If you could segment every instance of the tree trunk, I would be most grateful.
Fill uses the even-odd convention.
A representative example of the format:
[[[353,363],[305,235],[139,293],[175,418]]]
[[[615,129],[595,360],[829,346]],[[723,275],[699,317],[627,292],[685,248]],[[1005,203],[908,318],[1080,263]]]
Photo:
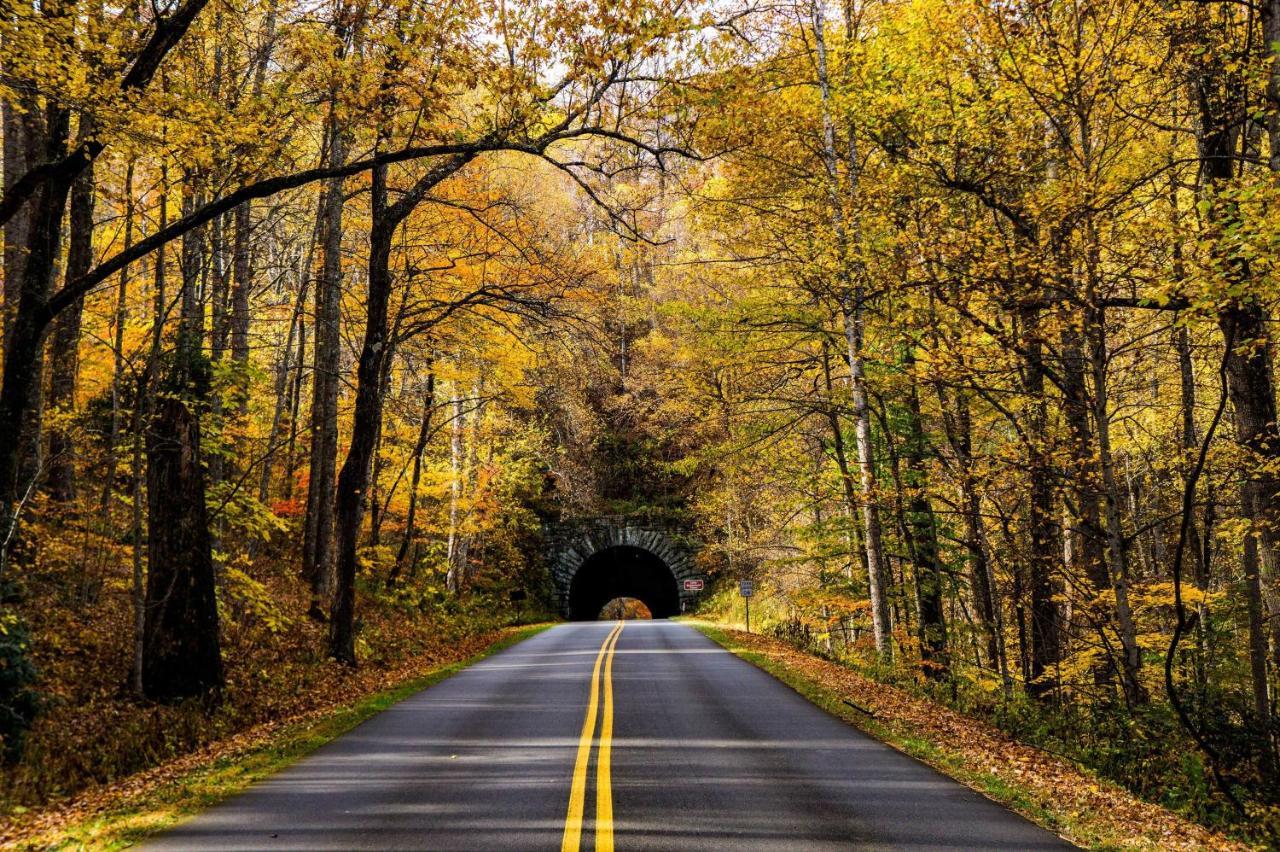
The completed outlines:
[[[390,356],[388,336],[388,310],[392,281],[389,265],[392,240],[398,221],[390,216],[386,201],[386,167],[376,167],[373,172],[371,199],[372,215],[365,333],[358,364],[355,407],[350,447],[338,478],[336,500],[337,567],[335,596],[331,612],[329,652],[337,660],[348,665],[356,664],[354,622],[357,549],[378,425],[382,416],[383,360]]]
[[[1262,0],[1259,4],[1264,48],[1269,59],[1266,91],[1267,95],[1267,131],[1269,147],[1268,166],[1273,173],[1280,173],[1280,0]]]
[[[1209,559],[1204,545],[1211,533],[1207,520],[1204,540],[1194,515],[1186,523],[1186,552],[1190,554],[1194,584],[1202,596],[1196,606],[1196,635],[1195,680],[1202,693],[1208,684],[1207,660],[1209,651],[1208,610],[1206,594],[1209,588]],[[1180,422],[1179,443],[1183,458],[1180,465],[1184,488],[1191,473],[1199,443],[1195,422],[1196,389],[1189,332],[1184,324],[1174,331],[1174,343],[1178,356],[1180,379]]]
[[[179,365],[158,405],[158,410],[147,439],[149,532],[143,688],[148,698],[173,699],[200,695],[219,690],[223,683],[211,544],[205,500],[204,469],[201,462],[199,417],[195,408],[200,397],[183,398],[190,385],[185,374],[190,365]]]
[[[862,316],[860,307],[849,308],[846,300],[844,316],[851,384],[851,398],[855,430],[855,445],[862,495],[862,517],[872,614],[873,631],[878,653],[888,659],[892,654],[891,638],[893,626],[889,611],[888,592],[890,585],[882,541],[882,525],[876,493],[877,488],[870,414],[862,353]]]
[[[1030,694],[1042,698],[1056,688],[1055,668],[1061,657],[1061,610],[1056,600],[1057,582],[1055,577],[1057,529],[1054,519],[1054,495],[1048,429],[1040,317],[1037,307],[1023,306],[1019,310],[1023,348],[1027,355],[1022,370],[1022,391],[1029,401],[1027,430],[1028,520],[1029,545],[1027,579],[1029,606],[1030,661],[1028,668]]]
[[[111,405],[110,423],[106,439],[105,456],[105,468],[99,505],[99,522],[101,533],[105,535],[110,526],[111,502],[119,460],[118,456],[123,406],[122,395],[125,369],[124,342],[124,331],[128,316],[128,289],[131,266],[127,265],[121,271],[117,283],[115,308],[113,313],[112,330],[113,369],[110,393]],[[135,208],[133,192],[134,165],[131,160],[126,169],[124,186],[125,216],[123,242],[126,250],[132,245]]]
[[[856,489],[850,467],[842,427],[833,397],[834,389],[832,378],[828,345],[824,338],[822,349],[823,376],[826,393],[825,415],[832,432],[833,453],[841,480],[845,514],[848,527],[846,535],[848,558],[847,577],[852,579],[854,575],[854,563],[857,559],[856,520],[858,505]]]
[[[247,382],[247,376],[244,372],[248,365],[250,352],[249,335],[251,318],[250,303],[253,281],[252,253],[250,239],[252,224],[251,202],[247,202],[236,209],[233,217],[232,260],[231,268],[232,284],[230,299],[229,331],[231,359],[239,370],[242,384]],[[248,384],[240,387],[237,413],[242,416],[247,413],[248,399]]]
[[[446,587],[449,591],[456,594],[461,586],[458,554],[461,536],[459,531],[462,484],[462,438],[465,419],[462,400],[455,381],[452,403],[453,411],[450,446],[450,486],[449,527],[446,546],[446,558],[447,564]]]
[[[927,444],[923,428],[918,387],[914,371],[914,354],[907,343],[908,348],[903,363],[910,382],[906,404],[907,424],[903,453],[906,470],[904,483],[908,489],[906,504],[906,525],[909,536],[908,542],[915,570],[917,592],[918,630],[924,674],[931,678],[944,677],[949,671],[946,622],[943,606],[943,588],[944,567],[940,560],[936,520],[928,493]]]
[[[252,248],[250,238],[253,222],[252,201],[248,201],[236,208],[233,215],[234,231],[232,254],[233,288],[231,295],[230,331],[232,360],[239,369],[240,389],[237,412],[241,418],[248,414],[249,393],[247,368],[250,354],[249,334],[251,321],[250,300],[254,276]],[[278,8],[278,0],[268,0],[262,27],[262,40],[251,63],[253,70],[251,96],[256,99],[260,97],[264,86],[266,67],[270,61],[274,45]],[[264,465],[269,482],[270,457]]]
[[[225,358],[229,336],[230,271],[227,260],[229,216],[223,215],[215,218],[210,225],[208,236],[208,258],[200,233],[191,242],[191,251],[196,253],[191,261],[197,264],[201,282],[197,297],[210,303],[209,343],[211,362],[221,364]],[[215,485],[226,480],[229,457],[225,441],[226,423],[223,388],[218,388],[216,392],[210,393],[208,415],[205,419],[205,426],[214,442],[215,450],[207,459],[207,478],[210,484]],[[202,205],[204,198],[198,195],[192,202],[192,208]],[[220,536],[215,533],[215,547]]]
[[[326,185],[322,209],[322,268],[316,287],[312,420],[312,438],[308,498],[303,547],[303,572],[311,584],[312,597],[309,611],[314,618],[323,619],[325,606],[332,598],[334,562],[333,556],[335,471],[338,446],[338,407],[342,281],[341,258],[343,200],[343,182],[336,178]],[[331,114],[329,132],[330,164],[335,167],[345,161],[345,135]]]
[[[147,634],[146,623],[146,581],[144,547],[145,527],[143,505],[146,498],[145,489],[146,468],[143,407],[141,397],[149,392],[141,380],[137,389],[138,397],[131,420],[133,428],[133,444],[131,461],[132,499],[130,532],[131,536],[132,576],[131,599],[133,620],[132,635],[131,688],[135,695],[143,697],[146,693],[143,674]]]
[[[182,308],[173,363],[147,436],[147,474],[149,518],[143,689],[148,697],[165,700],[217,693],[223,684],[212,546],[205,496],[205,471],[201,451],[200,416],[209,396],[209,365],[201,350],[203,312],[195,296],[196,270],[188,257],[183,270]]]
[[[1109,574],[1114,593],[1119,636],[1122,650],[1122,679],[1126,700],[1131,704],[1146,703],[1147,697],[1140,680],[1141,652],[1137,642],[1137,631],[1129,600],[1128,588],[1130,580],[1126,546],[1121,526],[1120,497],[1110,440],[1110,417],[1107,386],[1107,358],[1105,314],[1090,306],[1087,330],[1090,336],[1090,361],[1093,380],[1094,419],[1098,438],[1098,456],[1102,474]]]
[[[1202,12],[1197,36],[1204,48],[1195,58],[1191,81],[1199,112],[1197,135],[1202,201],[1214,259],[1231,286],[1230,296],[1221,300],[1217,320],[1226,348],[1224,363],[1228,395],[1234,414],[1236,441],[1250,459],[1243,468],[1250,474],[1241,487],[1242,506],[1252,528],[1246,535],[1244,554],[1245,590],[1249,612],[1249,641],[1259,743],[1263,745],[1263,773],[1275,775],[1276,759],[1270,737],[1272,725],[1266,655],[1268,641],[1266,623],[1270,622],[1273,654],[1280,645],[1280,604],[1275,598],[1274,585],[1280,538],[1280,426],[1277,422],[1276,394],[1268,330],[1270,319],[1258,292],[1261,288],[1247,259],[1234,250],[1222,233],[1239,217],[1233,199],[1218,194],[1235,178],[1236,157],[1243,142],[1244,82],[1236,71],[1226,68]],[[1278,26],[1269,0],[1264,27],[1274,31]],[[1270,141],[1280,146],[1280,138],[1273,136]]]
[[[294,342],[301,329],[303,322],[302,313],[308,290],[308,277],[304,274],[301,278],[299,290],[290,319],[283,348],[279,354],[274,385],[275,404],[259,483],[259,502],[266,503],[269,499],[275,454],[281,443],[282,422],[289,407],[289,381],[293,367]]]
[[[133,691],[140,696],[145,696],[143,677],[147,632],[146,627],[146,580],[144,557],[144,502],[146,498],[145,427],[154,415],[156,398],[154,377],[163,340],[163,321],[167,305],[166,250],[162,245],[155,253],[153,271],[153,315],[150,352],[143,374],[139,377],[131,420],[133,440],[131,469],[132,479],[131,536],[132,551],[133,652],[132,675]],[[161,230],[167,225],[168,183],[167,169],[162,165],[158,222]]]
[[[379,547],[381,540],[381,530],[384,519],[384,510],[388,507],[395,488],[394,483],[384,501],[380,501],[380,484],[384,465],[382,448],[384,435],[383,423],[380,418],[378,423],[375,438],[370,482],[367,501],[370,513],[369,543],[371,547]],[[380,396],[385,399],[390,395],[392,357],[383,358]],[[391,329],[390,336],[393,341],[398,331],[399,315],[395,326]]]
[[[10,328],[4,362],[3,388],[0,392],[0,581],[4,576],[7,563],[16,541],[19,516],[41,472],[40,433],[42,406],[43,342],[51,320],[46,304],[55,275],[71,179],[57,175],[41,185],[28,203],[31,213],[16,308]],[[43,155],[46,162],[58,159],[65,153],[70,113],[64,108],[53,103],[45,116]]]
[[[30,167],[38,154],[32,146],[38,144],[39,130],[36,122],[39,114],[33,91],[15,102],[7,98],[0,104],[0,116],[3,122],[3,173],[4,191],[7,196]],[[3,340],[7,350],[11,330],[20,297],[26,249],[28,243],[33,208],[30,204],[22,206],[4,225],[3,234],[4,285],[3,290]]]
[[[890,616],[887,591],[889,585],[881,537],[882,533],[879,509],[875,499],[875,476],[863,354],[863,313],[861,289],[856,285],[853,259],[849,255],[850,239],[841,196],[831,90],[828,68],[824,18],[821,0],[814,0],[810,6],[815,41],[817,72],[822,105],[823,131],[822,147],[832,221],[836,236],[838,259],[838,273],[841,283],[839,302],[848,352],[855,437],[862,489],[863,534],[866,554],[874,636],[877,652],[886,659],[891,657],[892,622]],[[850,156],[849,195],[857,191],[856,159],[852,130],[850,134]]]
[[[0,339],[7,345],[12,318],[19,296],[19,283],[21,279],[22,253],[25,246],[25,207],[3,225],[3,290],[0,294]],[[5,98],[0,104],[0,127],[3,133],[3,182],[5,195],[11,192],[14,185],[26,170],[23,153],[23,128],[18,107]]]
[[[356,396],[351,443],[336,486],[336,591],[331,612],[329,652],[336,659],[349,665],[355,665],[355,584],[357,549],[377,431],[381,421],[384,359],[391,358],[392,341],[388,333],[388,314],[392,283],[390,261],[392,238],[397,228],[434,187],[464,167],[475,157],[474,153],[460,153],[440,163],[423,175],[394,205],[387,206],[386,166],[375,167],[371,174],[371,214],[369,267],[365,333],[357,368]]]
[[[393,587],[406,567],[412,550],[412,542],[415,532],[417,499],[421,476],[423,455],[432,432],[431,428],[435,402],[435,384],[434,357],[428,361],[428,374],[424,399],[421,424],[414,448],[412,473],[408,496],[408,504],[404,534],[393,566],[386,580],[387,588]]]
[[[1066,561],[1074,579],[1086,581],[1092,595],[1075,608],[1079,627],[1091,629],[1103,635],[1111,623],[1110,608],[1106,602],[1111,588],[1101,513],[1101,487],[1091,415],[1093,407],[1089,395],[1087,380],[1089,367],[1085,354],[1081,320],[1076,316],[1066,316],[1061,319],[1063,331],[1060,337],[1062,408],[1071,443],[1071,465],[1068,471],[1069,492],[1075,505],[1069,513],[1070,527],[1062,532],[1069,556]],[[1093,672],[1094,683],[1109,685],[1108,691],[1114,693],[1116,662],[1108,657],[1096,663]]]
[[[1174,343],[1178,357],[1180,381],[1180,418],[1179,445],[1187,460],[1183,467],[1189,466],[1199,443],[1195,421],[1196,389],[1189,330],[1184,326],[1179,326],[1174,332]],[[1208,572],[1200,540],[1199,528],[1194,522],[1188,525],[1188,550],[1192,557],[1193,575],[1197,588],[1202,592],[1208,590]]]
[[[288,439],[285,451],[285,474],[283,495],[286,500],[292,500],[295,483],[296,458],[295,453],[301,415],[301,402],[303,394],[303,377],[306,360],[307,323],[300,317],[298,327],[298,346],[293,368],[294,372],[289,393],[288,404],[289,417],[288,430]]]
[[[962,513],[965,527],[964,540],[968,558],[970,584],[985,645],[985,662],[990,668],[999,670],[1003,679],[1008,683],[1008,673],[1002,638],[999,629],[987,541],[981,514],[981,498],[976,486],[972,445],[972,419],[968,397],[964,391],[958,392],[953,399],[940,382],[935,388],[943,411],[944,427],[957,463]]]
[[[1271,653],[1276,656],[1280,647],[1280,601],[1276,600],[1277,560],[1280,556],[1280,434],[1277,430],[1276,390],[1268,340],[1269,317],[1257,302],[1251,300],[1233,303],[1219,313],[1219,325],[1231,348],[1227,361],[1228,389],[1235,417],[1236,439],[1254,461],[1244,463],[1248,476],[1243,485],[1245,496],[1243,503],[1252,521],[1257,540],[1261,569],[1260,588],[1270,630]],[[1273,665],[1280,665],[1280,659],[1273,659]]]
[[[59,315],[52,331],[50,380],[48,406],[65,420],[74,412],[78,370],[78,352],[84,301],[81,297]],[[69,244],[65,275],[67,280],[75,280],[89,271],[93,261],[93,223],[95,195],[94,170],[92,164],[81,173],[72,186],[70,194],[69,229]],[[61,422],[49,431],[49,468],[46,486],[50,497],[56,502],[69,503],[76,498],[75,462],[76,454],[71,425]],[[83,137],[93,132],[93,121],[82,115],[79,134]]]

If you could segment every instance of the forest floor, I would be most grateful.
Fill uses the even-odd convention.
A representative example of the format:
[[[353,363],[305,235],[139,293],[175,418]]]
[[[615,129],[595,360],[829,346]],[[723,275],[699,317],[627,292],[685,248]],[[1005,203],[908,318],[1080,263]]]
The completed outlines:
[[[549,623],[490,630],[451,641],[438,655],[408,658],[393,666],[369,666],[340,674],[332,692],[312,694],[311,706],[290,716],[266,721],[237,734],[213,741],[197,750],[109,784],[100,785],[42,808],[16,808],[0,820],[0,848],[29,850],[98,849],[125,848],[247,788],[251,784],[278,771],[397,702],[498,651],[547,628]]]
[[[717,624],[694,621],[693,625],[726,649],[760,667],[818,705],[870,735],[918,759],[1082,847],[1096,849],[1246,850],[1250,847],[1213,832],[1155,804],[1142,801],[1115,784],[1095,776],[1073,762],[1019,741],[990,725],[903,690],[868,678],[847,667],[801,651],[785,642]]]
[[[193,700],[171,706],[136,699],[129,687],[132,608],[128,579],[119,569],[89,565],[75,583],[65,565],[75,563],[56,546],[68,537],[49,537],[42,561],[24,572],[18,608],[30,629],[42,706],[18,763],[0,768],[0,848],[113,848],[164,828],[180,817],[230,795],[337,736],[388,705],[541,628],[508,626],[515,622],[545,617],[535,612],[525,619],[477,593],[459,601],[428,599],[405,592],[361,591],[357,649],[362,664],[353,670],[325,658],[326,626],[304,616],[309,597],[286,554],[263,552],[252,575],[228,568],[220,579],[221,629],[226,685],[216,706]]]

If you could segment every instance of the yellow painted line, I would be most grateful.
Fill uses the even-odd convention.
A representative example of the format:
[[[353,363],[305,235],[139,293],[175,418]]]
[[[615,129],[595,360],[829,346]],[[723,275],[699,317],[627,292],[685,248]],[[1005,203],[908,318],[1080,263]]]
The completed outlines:
[[[612,669],[616,649],[624,623],[620,623],[607,656],[604,669],[603,690],[604,695],[600,737],[597,760],[597,790],[595,852],[614,852],[613,814],[611,779],[611,750],[613,730],[613,707]]]
[[[576,852],[580,849],[588,765],[599,708],[599,686],[602,663],[610,648],[610,643],[623,628],[620,621],[605,639],[596,657],[592,674],[590,695],[578,747],[564,832],[562,840],[562,852]]]

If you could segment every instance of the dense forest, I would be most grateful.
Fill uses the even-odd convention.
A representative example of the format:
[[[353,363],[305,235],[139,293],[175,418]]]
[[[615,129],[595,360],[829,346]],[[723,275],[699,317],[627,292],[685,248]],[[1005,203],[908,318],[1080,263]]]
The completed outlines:
[[[1264,838],[1280,832],[1280,433],[1272,330],[1280,294],[1280,1],[864,0],[700,4],[691,0],[324,0],[192,0],[116,5],[89,0],[6,0],[0,20],[0,104],[3,108],[3,384],[0,390],[0,734],[6,807],[32,804],[131,772],[281,710],[279,694],[470,628],[538,616],[549,604],[540,525],[559,516],[654,516],[687,530],[712,587],[707,614],[731,615],[737,579],[756,580],[758,623],[778,636],[981,717],[1203,822]]]

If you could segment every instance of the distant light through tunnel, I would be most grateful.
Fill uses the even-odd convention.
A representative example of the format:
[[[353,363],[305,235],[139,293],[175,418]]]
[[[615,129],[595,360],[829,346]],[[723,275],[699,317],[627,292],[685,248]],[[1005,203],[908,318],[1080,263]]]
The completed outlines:
[[[599,620],[649,620],[653,617],[649,607],[641,600],[629,597],[619,597],[611,600],[600,610]]]

